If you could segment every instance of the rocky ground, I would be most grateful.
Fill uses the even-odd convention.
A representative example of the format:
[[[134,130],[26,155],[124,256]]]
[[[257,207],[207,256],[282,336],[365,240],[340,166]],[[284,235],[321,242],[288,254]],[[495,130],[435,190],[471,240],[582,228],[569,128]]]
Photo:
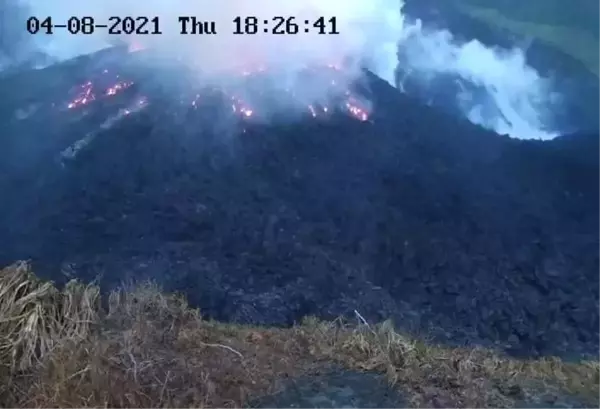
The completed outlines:
[[[235,128],[222,126],[228,116],[213,100],[199,110],[172,97],[174,89],[186,98],[194,93],[184,83],[165,85],[121,56],[115,60],[81,61],[40,73],[35,94],[20,87],[32,79],[14,78],[3,81],[1,147],[0,260],[4,265],[19,259],[33,259],[38,274],[60,281],[70,274],[89,279],[99,276],[107,288],[128,280],[157,279],[169,290],[181,290],[206,316],[241,323],[289,325],[310,314],[329,319],[359,311],[367,320],[393,319],[398,327],[448,343],[494,346],[518,356],[560,355],[572,359],[598,352],[598,133],[570,135],[549,142],[519,141],[495,134],[417,103],[367,73],[358,91],[373,102],[372,113],[366,122],[340,112],[321,118],[304,117],[267,124],[239,122]],[[80,109],[66,109],[61,99],[71,87],[103,69],[117,70],[136,83],[112,99],[98,100]]]
[[[397,332],[391,322],[369,323],[358,313],[350,320],[340,318],[330,322],[308,317],[300,324],[284,328],[235,324],[205,319],[179,295],[164,293],[153,283],[116,288],[105,294],[109,301],[102,306],[99,287],[71,280],[60,290],[46,281],[40,280],[26,263],[17,263],[0,271],[0,314],[7,319],[0,320],[0,405],[4,407],[200,407],[487,407],[598,407],[598,360],[567,362],[556,358],[522,359],[475,346],[452,348],[431,344],[422,338]]]

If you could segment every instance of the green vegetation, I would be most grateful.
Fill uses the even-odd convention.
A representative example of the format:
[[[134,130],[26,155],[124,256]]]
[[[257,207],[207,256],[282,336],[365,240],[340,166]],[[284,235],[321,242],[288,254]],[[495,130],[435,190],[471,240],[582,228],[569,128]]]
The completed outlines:
[[[597,0],[579,0],[568,3],[561,0],[547,0],[538,2],[517,0],[454,0],[461,12],[486,23],[522,36],[533,37],[558,49],[583,63],[588,70],[596,75],[600,75],[599,64],[599,6]]]
[[[185,407],[240,407],[257,398],[276,392],[284,379],[321,372],[334,365],[356,370],[380,372],[387,375],[390,384],[402,390],[412,406],[431,406],[435,402],[446,407],[517,406],[540,395],[560,397],[566,393],[591,406],[598,406],[598,362],[566,363],[554,358],[535,360],[516,360],[479,348],[450,348],[437,346],[397,333],[389,323],[350,325],[343,321],[325,322],[312,318],[293,328],[266,328],[236,325],[203,320],[197,310],[189,308],[182,297],[162,293],[158,287],[148,283],[112,292],[109,296],[106,309],[102,307],[98,287],[71,281],[62,291],[37,278],[25,262],[0,270],[0,405],[4,407]]]

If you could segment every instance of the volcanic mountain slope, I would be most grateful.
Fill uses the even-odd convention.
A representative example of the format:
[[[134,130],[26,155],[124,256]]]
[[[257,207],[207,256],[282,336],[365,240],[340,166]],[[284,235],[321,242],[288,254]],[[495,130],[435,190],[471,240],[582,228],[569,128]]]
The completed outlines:
[[[4,265],[21,258],[33,259],[44,276],[60,280],[60,271],[89,279],[99,276],[106,287],[132,279],[154,278],[171,290],[181,290],[209,317],[239,322],[287,325],[309,314],[327,318],[359,312],[369,320],[393,319],[400,328],[429,334],[442,342],[491,344],[515,354],[578,356],[598,351],[598,134],[572,135],[545,142],[513,140],[418,104],[367,72],[352,90],[335,92],[332,105],[308,106],[297,116],[277,110],[269,122],[254,120],[263,105],[249,106],[239,97],[219,89],[191,89],[185,72],[171,67],[143,70],[144,53],[129,54],[112,51],[8,80],[2,83],[3,104],[0,223],[0,260]],[[260,76],[249,75],[247,81],[258,81],[256,99],[273,99]],[[27,91],[19,85],[37,78],[41,86]]]
[[[475,40],[492,47],[511,49],[516,46],[525,51],[528,64],[544,77],[552,79],[552,88],[563,96],[560,109],[554,109],[552,121],[557,129],[598,129],[598,120],[600,83],[598,76],[598,3],[585,0],[578,1],[577,6],[567,9],[558,1],[539,3],[528,2],[475,0],[453,0],[449,1],[427,0],[406,0],[403,10],[409,18],[422,20],[427,28],[449,30],[458,44]],[[426,89],[437,93],[436,85],[430,84]],[[455,95],[445,97],[456,99]],[[456,82],[458,78],[450,78]]]

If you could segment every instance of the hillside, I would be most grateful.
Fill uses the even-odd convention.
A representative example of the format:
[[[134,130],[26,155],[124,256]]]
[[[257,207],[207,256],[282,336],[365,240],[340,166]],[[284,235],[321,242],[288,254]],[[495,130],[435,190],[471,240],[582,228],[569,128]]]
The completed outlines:
[[[564,389],[587,401],[597,395],[599,226],[598,132],[578,133],[543,142],[518,140],[496,134],[410,99],[367,71],[346,89],[333,89],[330,103],[294,109],[294,96],[283,93],[260,70],[240,77],[244,98],[231,89],[195,87],[189,72],[175,64],[153,69],[146,62],[151,51],[129,53],[124,49],[113,49],[43,70],[22,73],[2,79],[0,161],[0,266],[28,259],[42,280],[52,279],[60,286],[75,277],[86,283],[97,278],[100,289],[90,290],[94,300],[127,282],[156,281],[165,293],[154,289],[130,300],[127,290],[114,302],[119,322],[104,321],[106,308],[86,306],[86,316],[97,332],[82,328],[85,341],[61,353],[73,356],[74,367],[53,366],[66,355],[54,355],[36,376],[29,403],[19,383],[10,393],[15,404],[91,406],[151,406],[160,404],[224,406],[242,404],[254,365],[265,365],[254,373],[275,370],[270,383],[313,361],[382,371],[409,390],[410,405],[477,406],[519,405],[528,393],[515,388],[511,376],[525,371],[526,380],[546,382],[560,405]],[[23,266],[2,272],[12,286],[0,286],[0,303],[7,317],[15,311],[12,304],[31,300],[17,291],[13,299],[1,292],[22,282],[35,282],[32,298],[51,292],[50,301],[67,298],[34,279]],[[221,361],[240,355],[216,344],[231,346],[245,357],[266,337],[271,343],[260,354],[291,357],[285,368],[272,368],[273,361]],[[300,78],[306,88],[341,78],[337,67],[316,67]],[[37,306],[63,317],[63,305],[33,302],[35,322],[61,333]],[[185,308],[172,312],[166,293],[177,292],[202,313],[200,324]],[[361,326],[342,329],[319,320],[356,319],[359,312]],[[206,379],[206,391],[184,393],[191,379]],[[135,310],[146,297],[166,310]],[[117,358],[98,363],[99,378],[87,372],[102,354]],[[93,398],[68,395],[74,381]],[[97,395],[97,382],[108,382],[113,396]],[[202,359],[225,365],[225,379]],[[141,374],[157,356],[159,373]],[[9,347],[20,333],[7,324]],[[275,386],[265,383],[254,393],[263,396]],[[179,389],[168,388],[170,376],[178,376]],[[388,320],[387,324],[375,330],[365,324]],[[234,395],[209,392],[229,386]],[[61,384],[43,383],[52,377],[66,380]],[[297,326],[308,316],[318,317],[304,326]],[[136,324],[155,332],[137,333]],[[154,327],[151,317],[168,320]],[[91,344],[107,350],[89,350]]]
[[[321,321],[311,316],[291,328],[268,328],[207,321],[180,296],[162,293],[155,285],[147,283],[133,287],[117,289],[110,293],[106,308],[100,307],[99,288],[72,281],[61,291],[37,278],[26,264],[21,263],[0,271],[0,313],[13,319],[0,321],[0,404],[4,407],[373,407],[592,407],[598,405],[598,362],[564,363],[557,359],[517,360],[480,348],[446,348],[396,332],[390,322],[370,324],[356,311],[354,320]]]
[[[491,1],[487,0],[459,0],[441,1],[433,0],[417,1],[407,0],[409,9],[421,11],[415,14],[425,17],[430,13],[436,13],[440,19],[454,20],[453,13],[463,14],[463,22],[468,22],[468,17],[478,20],[494,29],[504,32],[504,42],[515,37],[541,42],[569,56],[583,64],[587,70],[598,77],[599,28],[600,12],[598,2],[591,0],[578,0],[568,6],[562,0],[552,0],[541,2],[523,2],[516,0]],[[451,30],[456,34],[464,30],[468,31],[468,26],[477,23],[473,22],[460,30]],[[561,61],[554,61],[559,66]]]
[[[458,41],[478,40],[491,47],[516,48],[524,49],[528,63],[545,77],[552,78],[556,90],[566,97],[567,105],[554,114],[564,121],[568,129],[598,129],[598,112],[600,108],[598,97],[600,93],[598,70],[600,44],[598,39],[600,14],[598,2],[591,0],[580,0],[570,5],[558,0],[539,2],[523,2],[512,0],[495,1],[483,0],[407,0],[405,10],[410,17],[422,19],[427,26],[449,30]]]
[[[559,0],[547,1],[540,3],[509,0],[491,2],[487,0],[458,0],[454,2],[460,10],[491,25],[496,25],[517,35],[538,39],[583,63],[588,70],[598,76],[599,72],[599,28],[600,12],[598,2],[591,0],[579,0],[568,6],[564,2]]]

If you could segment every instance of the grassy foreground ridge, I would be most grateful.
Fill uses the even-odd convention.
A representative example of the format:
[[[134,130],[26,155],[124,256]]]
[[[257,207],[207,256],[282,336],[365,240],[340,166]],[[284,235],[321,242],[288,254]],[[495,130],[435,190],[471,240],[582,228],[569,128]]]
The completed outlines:
[[[386,375],[389,383],[400,390],[411,406],[476,407],[520,406],[540,396],[576,396],[581,404],[598,407],[599,362],[593,361],[569,363],[553,358],[518,360],[484,349],[442,347],[397,333],[388,321],[374,326],[365,322],[357,311],[357,325],[341,319],[329,323],[311,317],[291,328],[264,328],[207,321],[180,296],[165,294],[155,284],[145,283],[113,291],[103,303],[98,286],[71,281],[62,290],[36,277],[27,263],[21,262],[0,270],[0,406],[31,407],[238,407],[248,405],[257,398],[278,392],[285,380],[338,368],[378,372]]]

